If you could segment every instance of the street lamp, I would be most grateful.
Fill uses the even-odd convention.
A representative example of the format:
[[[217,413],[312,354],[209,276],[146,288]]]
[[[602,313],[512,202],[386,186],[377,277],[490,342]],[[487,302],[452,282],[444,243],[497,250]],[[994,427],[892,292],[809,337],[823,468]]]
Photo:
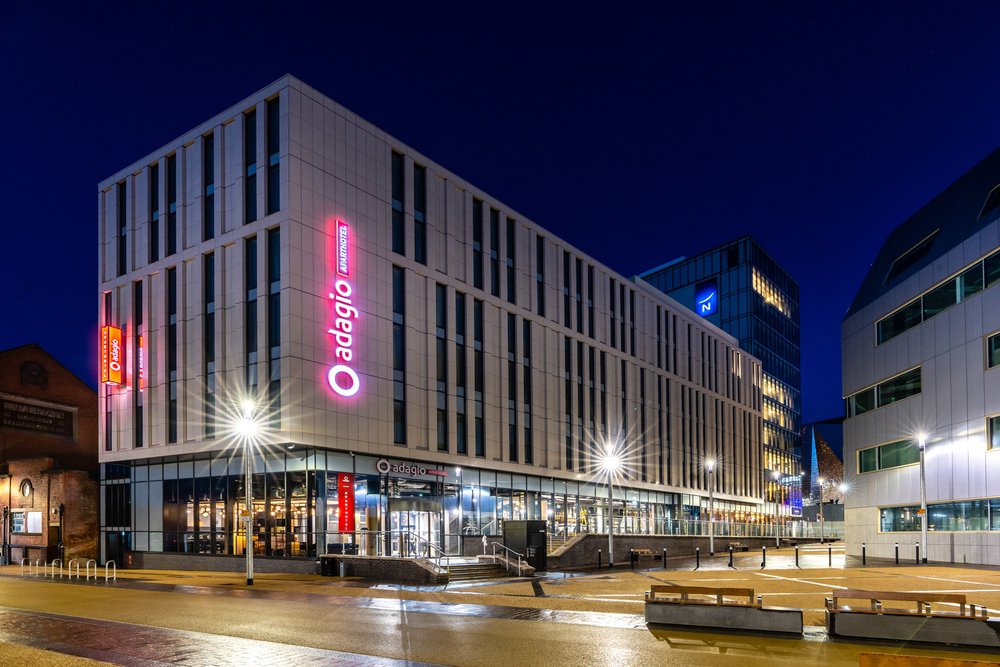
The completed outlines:
[[[614,478],[620,474],[624,464],[623,458],[619,450],[618,443],[608,441],[598,459],[598,467],[606,475],[608,490],[608,537],[609,567],[613,567],[614,558],[613,535],[613,508],[612,487]]]
[[[710,504],[709,505],[709,520],[710,556],[714,556],[714,473],[715,461],[709,458],[706,463],[709,479]]]
[[[820,489],[819,519],[821,531],[821,544],[824,543],[824,523],[823,508],[825,493],[825,480],[822,476],[817,479]]]
[[[776,499],[775,504],[775,544],[776,548],[780,548],[780,519],[779,515],[781,502],[781,494],[782,488],[780,484],[780,480],[781,474],[777,471],[773,471],[772,476],[775,483],[775,495]]]
[[[926,496],[926,479],[925,454],[927,435],[921,431],[918,435],[920,482],[921,508],[921,559],[923,563],[927,563],[927,536],[928,522]]]
[[[244,484],[245,496],[245,504],[244,517],[246,542],[245,546],[246,566],[246,582],[248,586],[253,584],[253,558],[252,525],[253,518],[252,507],[252,483],[253,469],[252,458],[254,446],[259,445],[262,429],[262,420],[256,402],[248,398],[242,401],[240,414],[233,419],[232,428],[233,432],[243,446],[245,480]]]

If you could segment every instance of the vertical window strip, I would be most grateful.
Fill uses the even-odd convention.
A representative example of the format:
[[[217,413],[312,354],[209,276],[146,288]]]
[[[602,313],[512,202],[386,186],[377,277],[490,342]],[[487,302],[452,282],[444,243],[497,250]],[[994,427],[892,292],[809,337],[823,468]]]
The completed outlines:
[[[565,408],[564,412],[565,424],[565,460],[566,470],[573,470],[574,449],[573,445],[572,400],[572,388],[571,371],[572,363],[571,340],[567,335],[564,339],[564,392]]]
[[[588,313],[587,322],[588,320],[587,334],[589,337],[594,338],[595,315],[594,310],[595,271],[594,266],[588,265],[588,272],[586,302]]]
[[[165,256],[170,256],[177,253],[177,156],[174,154],[167,157],[167,228],[166,251]]]
[[[414,258],[418,263],[427,264],[426,201],[427,197],[426,188],[426,168],[415,164],[413,168],[414,206]]]
[[[405,163],[403,155],[394,151],[391,154],[391,215],[392,251],[398,254],[405,254],[404,227],[404,167]]]
[[[617,348],[617,324],[616,301],[616,296],[617,292],[615,279],[612,276],[609,280],[609,317],[610,347]]]
[[[281,308],[280,300],[281,284],[281,252],[280,227],[267,230],[267,280],[268,290],[267,309],[268,383],[268,409],[270,413],[270,424],[272,428],[280,428],[281,420]]]
[[[167,417],[167,443],[176,443],[178,436],[178,409],[177,405],[178,395],[178,372],[177,357],[178,353],[177,332],[178,319],[177,314],[177,283],[176,268],[172,267],[167,270],[167,362],[168,384]]]
[[[435,288],[436,300],[436,346],[437,434],[437,450],[447,452],[449,449],[447,403],[447,373],[448,369],[447,348],[447,287],[443,284],[437,283]]]
[[[483,202],[477,199],[473,199],[473,286],[477,289],[482,290],[484,285],[483,229]]]
[[[394,442],[398,444],[406,444],[405,348],[404,314],[405,310],[405,275],[402,267],[392,266],[393,304],[393,404]]]
[[[144,422],[143,418],[144,404],[142,391],[144,380],[141,376],[144,374],[143,343],[144,326],[143,321],[143,299],[142,280],[133,282],[133,323],[134,321],[132,346],[133,352],[133,408],[135,417],[133,421],[133,444],[136,449],[144,446]]]
[[[206,241],[215,237],[214,183],[215,149],[214,134],[207,134],[202,139],[202,174],[203,188],[202,211],[202,223],[203,229],[202,240]]]
[[[244,144],[244,225],[257,220],[257,191],[256,182],[257,160],[256,131],[256,110],[252,110],[243,114],[244,128],[243,136]]]
[[[266,115],[267,133],[266,138],[267,160],[266,206],[268,214],[276,213],[280,208],[280,112],[279,97],[267,101],[266,108]]]
[[[117,276],[123,276],[127,271],[127,200],[126,183],[123,181],[116,185],[117,201],[117,209],[116,213],[117,221]]]
[[[205,414],[204,433],[207,440],[215,437],[216,421],[216,357],[215,353],[216,341],[215,298],[215,253],[207,253],[203,259],[203,370],[205,378],[204,394]]]
[[[578,333],[583,333],[583,325],[584,323],[583,310],[582,289],[583,281],[582,260],[578,258],[575,261],[575,281],[574,285],[576,308],[576,329]]]
[[[475,422],[475,456],[480,457],[485,457],[485,438],[483,417],[484,407],[483,395],[484,391],[483,324],[483,301],[476,299],[474,305],[473,323],[474,327],[474,370],[475,412],[474,416]]]
[[[104,447],[105,451],[112,451],[113,440],[112,433],[112,395],[110,385],[104,383],[103,388],[105,413],[104,411]],[[109,326],[112,322],[112,297],[111,292],[105,292],[103,296],[104,301],[103,308],[103,326]]]
[[[148,177],[149,207],[149,264],[158,261],[159,257],[159,217],[160,213],[159,200],[159,171],[157,163],[149,166]]]
[[[571,260],[569,251],[563,251],[563,325],[568,328],[572,328],[571,319],[571,302],[570,289],[571,273],[570,264]]]
[[[516,259],[516,221],[508,217],[506,220],[506,288],[507,292],[506,297],[509,303],[516,304],[516,269],[515,265]]]
[[[522,356],[523,360],[523,381],[522,385],[524,413],[524,463],[533,465],[532,399],[531,346],[531,322],[525,317],[523,324]]]
[[[468,454],[468,425],[466,409],[467,391],[467,382],[466,333],[466,300],[464,294],[456,291],[455,306],[456,373],[456,446],[457,454]]]
[[[545,273],[545,239],[541,236],[536,236],[536,271],[535,275],[536,281],[536,308],[539,316],[545,317],[545,289],[544,285]]]
[[[516,316],[512,314],[507,314],[507,323],[508,395],[508,459],[512,462],[518,462],[518,434],[517,411],[517,383],[516,350]]]
[[[490,208],[490,266],[491,296],[500,297],[499,271],[499,210]]]
[[[247,393],[255,397],[258,384],[258,335],[257,331],[258,311],[258,294],[257,239],[255,235],[245,239],[244,248],[244,276],[245,298],[244,334],[245,352],[245,382]]]

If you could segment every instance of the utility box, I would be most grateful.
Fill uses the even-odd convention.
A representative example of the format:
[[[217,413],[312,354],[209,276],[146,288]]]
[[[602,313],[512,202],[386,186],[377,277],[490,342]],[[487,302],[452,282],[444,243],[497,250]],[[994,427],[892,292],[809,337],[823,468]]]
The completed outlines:
[[[536,572],[547,571],[547,531],[546,522],[541,520],[505,520],[504,525],[504,545],[510,549],[524,555],[527,562]]]

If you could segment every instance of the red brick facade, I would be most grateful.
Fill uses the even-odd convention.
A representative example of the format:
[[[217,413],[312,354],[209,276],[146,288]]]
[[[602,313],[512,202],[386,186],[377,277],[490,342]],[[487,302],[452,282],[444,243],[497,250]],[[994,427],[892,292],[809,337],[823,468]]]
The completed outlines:
[[[67,561],[74,558],[97,558],[99,499],[97,444],[97,393],[35,344],[0,352],[0,504],[7,512],[2,534],[12,563],[24,558],[52,560],[61,556]],[[64,548],[60,554],[60,538]]]

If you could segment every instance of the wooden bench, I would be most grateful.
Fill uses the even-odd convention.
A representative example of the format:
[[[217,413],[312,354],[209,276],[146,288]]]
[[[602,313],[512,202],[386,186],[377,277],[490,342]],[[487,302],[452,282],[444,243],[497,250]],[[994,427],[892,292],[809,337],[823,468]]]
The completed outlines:
[[[883,614],[895,614],[925,616],[941,616],[986,619],[986,607],[980,607],[981,617],[976,616],[977,607],[973,604],[969,606],[965,594],[946,593],[925,593],[874,591],[848,589],[833,591],[832,598],[826,598],[827,610],[833,613],[848,611],[856,613]],[[860,608],[842,607],[839,601],[844,599],[865,601],[869,603],[867,609]],[[912,608],[888,608],[883,605],[884,601],[913,603]],[[932,608],[933,603],[940,603],[958,605],[958,611],[937,609]]]
[[[631,550],[636,559],[640,560],[644,558],[649,559],[657,559],[657,554],[649,548],[636,548]]]
[[[833,591],[831,598],[826,598],[827,629],[830,636],[977,646],[1000,647],[1000,621],[989,619],[985,607],[968,604],[965,594],[943,593],[924,593],[846,589]],[[852,607],[841,604],[845,600],[860,601],[862,606]],[[908,604],[885,606],[887,602]],[[951,609],[943,609],[936,605],[950,605]]]
[[[735,551],[749,551],[749,547],[748,544],[740,542],[731,542],[727,545]]]
[[[645,595],[645,617],[648,624],[672,625],[701,628],[707,630],[732,630],[802,634],[802,613],[801,609],[763,608],[760,597],[755,598],[754,589],[671,585],[653,585]]]

